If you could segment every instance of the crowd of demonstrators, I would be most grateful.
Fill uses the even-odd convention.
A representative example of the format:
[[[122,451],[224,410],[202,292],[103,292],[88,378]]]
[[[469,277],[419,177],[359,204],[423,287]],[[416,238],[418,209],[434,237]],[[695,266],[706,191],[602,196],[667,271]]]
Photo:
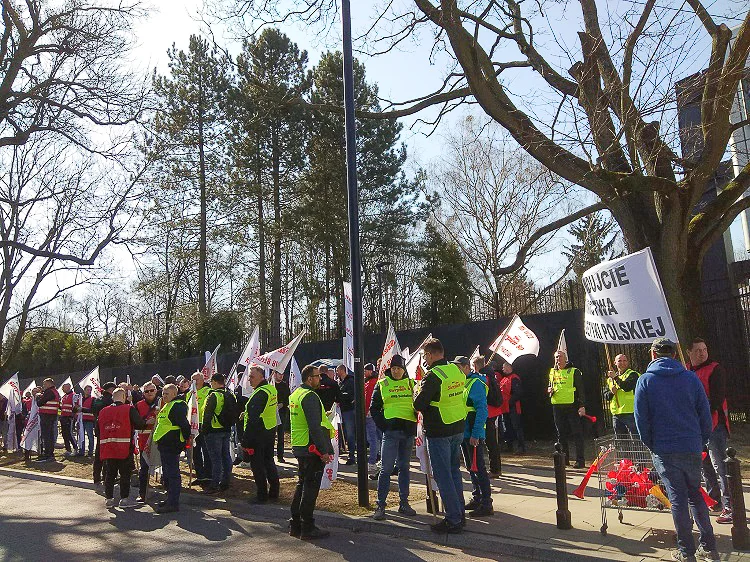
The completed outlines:
[[[568,361],[567,353],[562,350],[557,350],[554,355],[555,363],[549,374],[549,383],[547,391],[551,401],[554,421],[558,439],[564,452],[566,465],[570,462],[569,441],[574,440],[576,457],[574,468],[585,468],[584,441],[583,427],[580,418],[586,414],[585,403],[585,393],[582,373]]]

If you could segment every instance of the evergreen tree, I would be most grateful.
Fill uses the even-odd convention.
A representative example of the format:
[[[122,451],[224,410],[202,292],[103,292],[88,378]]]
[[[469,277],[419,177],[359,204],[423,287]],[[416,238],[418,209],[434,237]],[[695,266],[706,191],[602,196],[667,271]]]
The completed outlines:
[[[617,224],[612,218],[605,218],[602,213],[595,213],[580,220],[571,225],[569,232],[575,237],[576,241],[566,245],[566,249],[562,252],[569,260],[578,281],[580,281],[585,271],[601,262],[617,257],[617,242],[619,231]]]
[[[422,324],[427,326],[441,324],[469,322],[472,302],[472,289],[465,263],[460,251],[454,243],[444,238],[434,225],[428,222],[420,245],[424,264],[423,275],[419,277],[417,283],[424,296],[424,300],[420,312]]]

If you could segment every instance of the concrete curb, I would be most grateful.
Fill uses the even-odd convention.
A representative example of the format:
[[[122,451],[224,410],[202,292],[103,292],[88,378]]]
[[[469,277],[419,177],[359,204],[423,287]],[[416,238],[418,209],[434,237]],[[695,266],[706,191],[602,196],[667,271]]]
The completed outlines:
[[[408,519],[409,525],[396,520],[379,522],[369,518],[319,511],[316,518],[320,526],[345,530],[356,533],[368,533],[432,543],[448,547],[515,558],[554,562],[632,560],[639,557],[617,553],[605,553],[588,550],[574,549],[567,545],[553,546],[543,542],[527,541],[472,530],[456,535],[438,535],[430,531],[429,526],[433,519],[422,516]],[[289,515],[288,506],[272,504],[250,506],[247,502],[233,498],[225,499],[205,496],[189,492],[182,495],[181,502],[191,507],[199,509],[223,509],[244,516],[250,521],[254,518],[276,523],[285,529]],[[92,490],[98,489],[92,482],[78,478],[25,470],[0,467],[0,475]]]

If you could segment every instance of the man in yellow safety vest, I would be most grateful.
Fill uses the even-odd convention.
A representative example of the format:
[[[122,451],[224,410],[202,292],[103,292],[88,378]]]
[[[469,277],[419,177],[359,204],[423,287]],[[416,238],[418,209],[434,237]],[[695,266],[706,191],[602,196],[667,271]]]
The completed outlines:
[[[167,500],[159,503],[156,512],[161,514],[179,511],[179,498],[181,486],[181,480],[179,468],[179,456],[185,448],[185,444],[190,435],[190,424],[187,418],[187,404],[182,400],[177,399],[178,389],[175,384],[167,384],[162,391],[162,406],[158,414],[155,428],[153,434],[153,442],[157,444],[161,460],[164,480],[167,490]]]
[[[604,394],[605,399],[609,402],[610,411],[613,416],[614,431],[618,435],[629,435],[638,436],[634,414],[634,394],[637,382],[640,374],[629,368],[629,359],[623,354],[619,354],[615,358],[616,371],[608,370],[606,382],[607,387]]]
[[[566,465],[569,461],[569,438],[574,440],[576,451],[576,460],[574,468],[580,469],[585,467],[583,427],[580,418],[586,414],[583,381],[581,372],[570,364],[564,351],[558,349],[554,356],[555,363],[549,374],[549,383],[547,391],[551,401],[558,440],[562,446],[565,455]]]

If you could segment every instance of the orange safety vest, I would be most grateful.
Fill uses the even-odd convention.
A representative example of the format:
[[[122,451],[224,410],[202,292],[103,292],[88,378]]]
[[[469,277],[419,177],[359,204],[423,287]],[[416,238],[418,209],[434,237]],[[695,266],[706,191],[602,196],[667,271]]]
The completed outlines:
[[[69,393],[64,395],[61,399],[61,417],[73,417],[73,398],[74,394],[72,390]]]
[[[712,362],[694,371],[702,383],[707,396],[710,401],[710,379],[715,369],[719,364],[716,362]],[[728,433],[730,432],[728,406],[727,402],[725,398],[721,406],[724,413],[725,421],[725,426]],[[712,429],[716,428],[718,424],[718,411],[712,411]]]
[[[112,404],[102,409],[98,416],[100,453],[100,459],[126,459],[131,453],[133,430],[130,421],[130,404]]]
[[[38,410],[40,414],[53,415],[57,416],[60,405],[60,397],[59,393],[55,387],[52,388],[55,398],[45,403],[44,405],[40,406]]]
[[[157,417],[157,401],[154,401],[150,406],[144,398],[136,404],[136,408],[145,422],[145,428],[138,433],[138,447],[140,451],[143,451],[152,433],[156,423]]]

